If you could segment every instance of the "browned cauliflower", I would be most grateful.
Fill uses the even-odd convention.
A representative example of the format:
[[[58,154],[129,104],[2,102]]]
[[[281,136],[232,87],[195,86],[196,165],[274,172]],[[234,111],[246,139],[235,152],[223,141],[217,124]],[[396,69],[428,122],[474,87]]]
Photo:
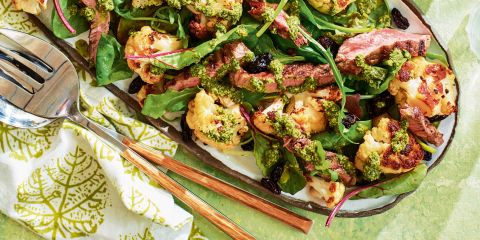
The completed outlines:
[[[240,144],[242,136],[248,131],[248,127],[246,121],[242,116],[240,112],[240,106],[232,101],[231,99],[224,97],[220,98],[212,94],[208,94],[202,89],[189,104],[186,119],[188,125],[199,140],[211,146],[221,150],[230,149]]]
[[[12,2],[16,10],[22,11],[33,14],[39,14],[43,9],[44,11],[47,7],[47,0],[12,0]]]
[[[328,119],[325,112],[323,102],[326,100],[335,102],[341,100],[341,93],[337,87],[327,87],[318,90],[296,94],[291,96],[289,100],[289,104],[285,107],[282,98],[277,98],[272,104],[262,111],[256,112],[253,117],[253,122],[256,127],[266,134],[276,135],[282,137],[287,135],[297,137],[299,137],[294,135],[303,134],[309,136],[315,133],[321,132],[326,130],[328,123]]]
[[[141,30],[131,35],[128,40],[125,46],[125,55],[140,55],[142,56],[154,54],[160,52],[164,52],[176,50],[183,48],[183,45],[180,39],[172,35],[160,33],[155,31],[150,26],[143,26]],[[152,65],[153,60],[155,59],[144,58],[140,59],[127,59],[128,66],[142,78],[142,80],[148,83],[157,83],[163,81],[163,70]]]
[[[345,186],[340,182],[328,182],[321,178],[317,177],[309,177],[307,184],[308,193],[314,198],[314,201],[321,205],[325,206],[329,208],[333,208],[342,198],[344,194],[345,190]]]
[[[189,24],[190,33],[199,39],[204,39],[214,35],[216,31],[224,32],[239,20],[242,14],[242,0],[222,0],[218,1],[214,0],[194,0],[186,6],[194,15],[194,19]]]
[[[351,3],[355,1],[356,0],[308,0],[308,1],[312,7],[313,7],[320,12],[327,14],[334,15],[342,11]]]
[[[355,157],[355,167],[361,171],[365,179],[369,181],[373,181],[379,178],[382,173],[389,174],[397,174],[409,171],[419,165],[423,159],[424,153],[420,145],[415,140],[412,135],[407,132],[406,126],[393,119],[383,116],[375,119],[375,126],[364,135],[364,142],[360,145]]]
[[[457,110],[456,104],[457,92],[455,81],[455,77],[452,71],[447,67],[439,63],[429,62],[423,57],[415,57],[404,64],[396,76],[389,85],[389,91],[395,98],[398,105],[408,104],[413,107],[418,107],[426,117],[430,117],[442,115],[449,115]]]

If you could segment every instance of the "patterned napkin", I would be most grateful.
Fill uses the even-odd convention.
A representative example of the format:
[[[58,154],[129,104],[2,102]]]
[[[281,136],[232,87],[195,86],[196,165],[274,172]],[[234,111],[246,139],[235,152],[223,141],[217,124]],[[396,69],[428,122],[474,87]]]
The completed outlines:
[[[37,129],[20,129],[0,123],[0,211],[23,224],[36,233],[46,238],[59,239],[73,238],[80,239],[183,239],[189,238],[193,218],[189,213],[175,204],[172,196],[105,144],[92,133],[67,120],[59,120],[45,127]],[[173,156],[177,148],[177,144],[152,127],[136,120],[135,114],[122,102],[105,89],[94,87],[88,75],[79,69],[78,73],[81,79],[81,101],[84,114],[104,126],[117,131],[137,141],[144,143],[166,155]],[[38,36],[42,36],[25,14],[14,10],[10,0],[0,0],[0,27],[19,30]]]

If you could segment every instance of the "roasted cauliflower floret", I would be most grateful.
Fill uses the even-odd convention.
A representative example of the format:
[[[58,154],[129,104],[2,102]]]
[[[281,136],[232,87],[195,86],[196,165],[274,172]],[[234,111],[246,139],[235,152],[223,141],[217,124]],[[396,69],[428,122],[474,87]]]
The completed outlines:
[[[312,7],[313,7],[320,12],[327,14],[334,15],[342,11],[351,3],[355,1],[356,0],[308,0],[308,1]]]
[[[308,193],[314,198],[314,201],[321,205],[323,205],[329,208],[333,208],[342,198],[344,194],[345,190],[345,186],[340,182],[328,182],[321,178],[315,177],[311,177],[307,184]]]
[[[293,96],[290,103],[287,108],[286,112],[302,129],[307,135],[324,131],[327,127],[328,121],[322,106],[322,100],[318,98],[314,98],[311,93],[307,92],[302,92],[304,93],[297,94]]]
[[[47,7],[47,0],[12,0],[12,2],[16,10],[27,12],[33,14],[39,14],[43,9],[44,11]]]
[[[455,77],[452,71],[447,67],[439,63],[428,62],[424,57],[415,57],[404,64],[399,72],[389,85],[389,92],[394,96],[398,105],[408,104],[413,107],[418,107],[426,117],[431,117],[445,115],[449,115],[457,110],[456,104],[457,92],[455,81]]]
[[[364,142],[360,145],[355,157],[355,167],[361,171],[365,179],[369,181],[373,181],[379,178],[382,173],[389,174],[397,174],[409,171],[419,165],[423,159],[424,154],[422,148],[415,140],[412,135],[407,132],[407,127],[405,122],[400,123],[393,119],[382,116],[375,120],[375,126],[364,135]]]
[[[299,133],[304,134],[308,136],[312,134],[324,131],[327,127],[328,123],[328,118],[324,108],[324,101],[328,101],[335,102],[341,100],[341,93],[337,87],[325,87],[327,88],[318,89],[314,91],[299,93],[290,97],[289,103],[284,112],[285,105],[282,98],[278,98],[269,106],[264,110],[260,112],[256,112],[253,117],[253,122],[255,126],[265,133],[283,137],[287,135],[291,136],[298,137]]]
[[[241,138],[248,130],[247,124],[240,112],[240,106],[229,99],[223,98],[219,98],[211,94],[208,94],[202,89],[189,104],[186,119],[188,125],[199,140],[211,146],[221,150],[232,148],[240,144]]]
[[[155,31],[149,26],[143,26],[141,30],[131,35],[128,40],[125,46],[125,55],[137,55],[144,56],[154,54],[160,52],[166,52],[176,50],[183,48],[183,45],[180,39],[172,35],[159,33]],[[153,66],[152,63],[155,59],[145,58],[140,59],[127,59],[128,66],[142,78],[142,80],[148,83],[157,83],[162,81],[164,73],[163,74],[163,69]]]
[[[132,6],[135,8],[142,8],[142,9],[146,7],[155,6],[160,6],[165,2],[162,0],[132,0]]]
[[[193,0],[187,7],[195,16],[193,20],[189,24],[190,33],[193,34],[196,38],[203,39],[207,38],[212,35],[217,31],[224,32],[239,20],[242,14],[242,0],[222,0],[218,1],[214,0]]]

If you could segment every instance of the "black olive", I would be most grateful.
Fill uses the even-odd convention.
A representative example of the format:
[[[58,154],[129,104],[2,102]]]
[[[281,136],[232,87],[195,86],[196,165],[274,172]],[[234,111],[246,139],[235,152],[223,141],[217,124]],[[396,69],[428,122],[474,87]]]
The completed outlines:
[[[434,122],[442,121],[443,120],[449,116],[447,115],[436,115],[432,117],[429,117],[428,120],[433,123]]]
[[[129,86],[128,91],[129,94],[135,94],[139,92],[142,87],[146,84],[140,77],[135,77],[137,78],[133,79]]]
[[[242,145],[241,146],[242,150],[247,151],[253,151],[254,149],[254,141],[251,141]]]
[[[283,172],[284,167],[283,164],[277,164],[273,169],[270,174],[270,179],[275,182],[278,182]]]
[[[186,119],[187,112],[186,114],[186,112],[182,115],[181,119],[180,124],[182,132],[181,131],[182,139],[184,142],[188,142],[191,141],[192,137],[192,131],[188,125]]]
[[[359,120],[359,119],[356,115],[349,113],[347,113],[345,117],[342,119],[342,123],[347,129],[349,128]]]
[[[432,159],[432,153],[431,153],[427,151],[423,150],[424,152],[424,160],[427,161],[431,161]]]
[[[395,105],[394,98],[388,91],[385,91],[385,92],[379,95],[373,99],[367,104],[367,108],[368,112],[371,117],[375,117],[385,113],[394,103]]]
[[[393,8],[391,12],[392,17],[393,21],[397,27],[404,30],[408,28],[410,25],[408,19],[404,17],[400,11],[396,8]]]
[[[326,36],[322,36],[318,39],[320,44],[326,49],[330,49],[331,52],[334,57],[337,55],[339,49],[339,45],[334,41],[330,38]]]
[[[272,61],[273,57],[271,53],[263,53],[254,57],[253,61],[247,63],[242,67],[249,73],[258,73],[267,71],[269,67],[270,62]]]
[[[280,194],[281,192],[281,190],[277,183],[268,178],[262,178],[261,181],[261,185],[268,189],[272,192],[276,194]]]

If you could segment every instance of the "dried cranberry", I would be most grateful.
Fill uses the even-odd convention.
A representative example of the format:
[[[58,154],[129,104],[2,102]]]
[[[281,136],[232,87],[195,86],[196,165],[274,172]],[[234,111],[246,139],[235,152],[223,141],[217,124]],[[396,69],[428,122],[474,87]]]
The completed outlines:
[[[129,86],[128,91],[129,94],[135,94],[139,92],[142,87],[146,84],[140,77],[136,77],[138,78],[133,79]]]
[[[404,17],[401,13],[397,8],[393,8],[391,12],[392,17],[393,21],[397,27],[404,30],[408,28],[409,28],[410,25],[408,19]]]
[[[186,114],[186,112],[182,115],[180,123],[181,129],[182,140],[186,142],[187,142],[191,141],[192,137],[192,131],[188,125],[186,119],[187,112]]]
[[[370,101],[367,105],[367,110],[371,117],[375,117],[380,115],[386,112],[391,106],[395,104],[394,99],[394,97],[387,91],[385,91],[385,92],[379,95]]]
[[[330,38],[326,36],[322,36],[318,39],[320,44],[326,49],[330,49],[331,52],[333,56],[336,56],[338,52],[339,46],[337,43]]]
[[[424,150],[424,156],[423,160],[427,161],[431,161],[432,159],[432,153],[429,152]]]
[[[261,54],[256,56],[253,60],[254,61],[249,62],[244,65],[244,69],[249,73],[258,73],[267,71],[269,67],[270,62],[272,61],[273,57],[271,53],[263,53]]]
[[[284,168],[282,164],[277,164],[273,169],[270,174],[270,179],[275,182],[278,182],[283,172],[283,168]]]
[[[242,150],[247,151],[253,151],[254,149],[254,141],[251,141],[242,145],[241,146]]]
[[[281,192],[281,190],[277,183],[268,178],[262,178],[261,181],[261,185],[268,189],[272,192],[276,194],[280,194]]]
[[[347,113],[345,117],[342,120],[342,124],[347,128],[349,128],[359,120],[359,119],[356,115],[349,113]]]

